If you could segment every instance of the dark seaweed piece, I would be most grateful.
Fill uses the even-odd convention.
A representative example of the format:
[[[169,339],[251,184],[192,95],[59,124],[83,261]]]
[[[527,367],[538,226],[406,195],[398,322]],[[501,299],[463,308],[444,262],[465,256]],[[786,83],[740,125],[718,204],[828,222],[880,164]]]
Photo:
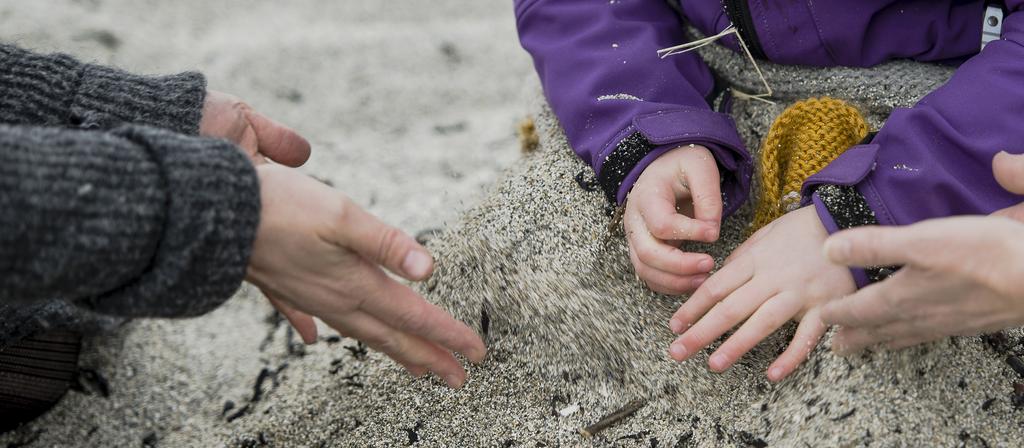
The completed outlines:
[[[331,361],[329,372],[331,375],[336,374],[342,369],[343,365],[343,359],[339,358]]]
[[[988,398],[982,403],[981,408],[983,410],[987,410],[995,403],[996,399],[997,398]]]
[[[837,422],[842,421],[854,415],[856,408],[855,408],[831,420]]]
[[[1005,333],[1001,331],[998,331],[993,333],[982,335],[981,340],[991,349],[999,353],[1005,353],[1010,347],[1010,343],[1009,339]]]
[[[306,347],[303,342],[294,340],[295,330],[290,326],[287,327],[285,342],[287,354],[290,356],[303,357],[306,355]]]
[[[489,333],[490,317],[485,308],[481,308],[481,332],[485,339]]]
[[[153,447],[157,446],[158,438],[157,434],[151,431],[145,435],[145,436],[142,440],[142,445],[144,448]]]
[[[415,236],[415,238],[418,243],[422,245],[426,245],[432,240],[438,236],[444,231],[440,228],[429,228],[419,231]]]
[[[767,442],[760,438],[748,432],[744,431],[739,431],[738,436],[740,443],[747,447],[752,448],[765,448],[768,446]]]
[[[366,358],[368,354],[368,350],[366,345],[362,341],[357,341],[356,346],[344,346],[344,348],[350,352],[354,358],[358,360],[362,360]]]
[[[657,448],[659,443],[657,439],[652,437],[652,438],[649,439],[650,447],[651,448]]]
[[[505,441],[504,441],[502,445],[503,448],[510,448],[515,446],[517,442],[513,439],[509,439]]]
[[[693,431],[689,431],[680,435],[674,445],[674,448],[684,448],[688,447],[693,446]]]
[[[577,184],[584,190],[588,192],[592,192],[600,190],[600,185],[597,180],[588,176],[588,170],[583,170],[578,173],[574,178]]]
[[[98,371],[91,369],[79,369],[75,379],[71,384],[70,389],[89,395],[97,393],[104,398],[108,398],[110,394],[110,389],[109,382]]]
[[[407,446],[411,446],[419,442],[420,438],[418,431],[422,429],[423,425],[422,420],[418,420],[413,428],[407,428],[403,430],[406,431],[409,441]]]
[[[343,385],[350,387],[363,388],[365,385],[358,380],[361,374],[356,373],[344,376],[342,378],[344,381]]]
[[[1024,362],[1019,357],[1015,356],[1007,356],[1006,361],[1016,373],[1024,379]]]
[[[468,123],[464,121],[460,121],[455,123],[442,125],[440,124],[434,126],[434,132],[439,135],[449,135],[464,132],[468,127]]]
[[[964,378],[960,378],[959,382],[958,380],[957,386],[961,389],[965,389],[967,386],[966,380]]]
[[[596,423],[585,428],[580,431],[584,437],[591,437],[624,419],[632,415],[647,403],[642,400],[636,400],[631,402],[622,408],[608,415],[601,419]]]
[[[332,335],[326,337],[325,340],[328,344],[335,344],[341,341],[343,339],[338,335]]]
[[[649,435],[651,431],[642,431],[638,433],[625,435],[620,437],[616,439],[616,441],[627,440],[639,441],[643,439]]]
[[[224,404],[222,408],[222,411],[221,416],[224,417],[228,414],[227,413],[234,409],[236,405],[233,401],[229,400],[227,400]]]

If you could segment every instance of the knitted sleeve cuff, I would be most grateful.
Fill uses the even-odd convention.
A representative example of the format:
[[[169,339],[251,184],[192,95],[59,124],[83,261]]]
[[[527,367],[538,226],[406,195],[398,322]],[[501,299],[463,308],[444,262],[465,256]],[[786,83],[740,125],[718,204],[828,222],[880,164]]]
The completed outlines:
[[[746,201],[753,169],[750,156],[736,130],[734,122],[728,115],[701,108],[681,107],[677,110],[642,115],[633,119],[632,125],[623,131],[614,148],[608,152],[599,174],[598,179],[610,202],[622,203],[643,170],[659,156],[672,149],[689,144],[706,146],[716,158],[723,181],[722,189],[725,215],[730,214]]]
[[[190,72],[166,76],[139,76],[114,68],[82,63],[65,54],[39,54],[9,45],[0,45],[0,122],[9,124],[110,129],[122,124],[140,124],[192,135],[198,134],[206,90],[206,79],[200,73]]]
[[[821,220],[827,231],[831,234],[839,231],[861,226],[880,225],[873,210],[855,186],[829,185],[821,185],[812,196],[813,203]],[[900,267],[890,267],[850,268],[858,288],[884,280],[897,271]]]
[[[112,128],[120,124],[137,124],[150,126],[190,135],[198,135],[207,82],[202,74],[193,72],[164,76],[139,76],[114,68],[95,65],[84,65],[81,71],[80,80],[71,105],[72,124],[88,127]]]
[[[166,216],[159,244],[148,268],[132,281],[115,290],[83,301],[89,308],[104,314],[155,317],[175,317],[199,315],[211,310],[234,294],[244,279],[259,219],[260,201],[258,178],[247,157],[231,144],[225,141],[187,137],[160,130],[131,126],[117,129],[112,133],[143,146],[159,167],[166,196]]]

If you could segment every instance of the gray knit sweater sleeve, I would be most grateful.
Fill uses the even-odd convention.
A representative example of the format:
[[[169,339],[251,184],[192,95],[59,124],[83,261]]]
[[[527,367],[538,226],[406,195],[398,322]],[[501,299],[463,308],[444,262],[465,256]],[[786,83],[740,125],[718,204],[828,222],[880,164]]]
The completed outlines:
[[[0,125],[0,302],[14,303],[59,298],[70,300],[103,314],[163,317],[198,315],[210,310],[232,295],[243,280],[259,217],[259,187],[255,172],[245,154],[226,141],[190,137],[149,127],[127,126],[104,132],[37,127]]]
[[[198,134],[206,87],[205,79],[200,73],[190,72],[168,76],[138,76],[114,68],[82,63],[68,55],[60,54],[41,55],[12,46],[0,44],[0,123],[108,129],[127,123],[147,125],[192,135]]]

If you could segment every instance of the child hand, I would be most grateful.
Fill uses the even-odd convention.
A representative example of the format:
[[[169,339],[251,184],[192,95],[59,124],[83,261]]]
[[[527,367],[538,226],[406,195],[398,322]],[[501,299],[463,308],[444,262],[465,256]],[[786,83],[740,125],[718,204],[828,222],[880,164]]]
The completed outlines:
[[[825,258],[822,249],[827,234],[813,207],[806,207],[785,215],[759,231],[733,253],[722,268],[704,284],[673,316],[669,327],[680,336],[671,346],[670,355],[679,362],[687,359],[745,320],[743,325],[709,357],[709,368],[717,373],[726,370],[758,343],[791,319],[800,321],[796,334],[786,350],[768,369],[768,379],[776,383],[790,374],[806,359],[826,330],[819,316],[821,306],[831,299],[854,292],[856,287],[851,274],[847,268],[834,265]]]
[[[660,156],[644,170],[632,189],[627,201],[624,216],[624,226],[628,241],[630,258],[636,273],[654,291],[666,294],[680,294],[692,291],[700,285],[714,266],[713,258],[705,254],[685,253],[678,248],[683,240],[712,242],[718,239],[723,206],[717,162],[708,149],[702,146],[690,146],[675,149]]]

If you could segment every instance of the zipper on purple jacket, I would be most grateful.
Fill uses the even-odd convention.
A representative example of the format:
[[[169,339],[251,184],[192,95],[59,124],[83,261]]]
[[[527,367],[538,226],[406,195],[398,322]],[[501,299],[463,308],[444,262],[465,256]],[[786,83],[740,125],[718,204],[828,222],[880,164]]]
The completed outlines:
[[[755,58],[764,60],[768,59],[757,35],[752,15],[747,0],[723,0],[723,6],[730,19],[744,41],[747,45],[750,52]]]

